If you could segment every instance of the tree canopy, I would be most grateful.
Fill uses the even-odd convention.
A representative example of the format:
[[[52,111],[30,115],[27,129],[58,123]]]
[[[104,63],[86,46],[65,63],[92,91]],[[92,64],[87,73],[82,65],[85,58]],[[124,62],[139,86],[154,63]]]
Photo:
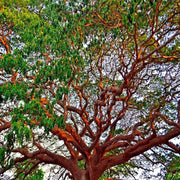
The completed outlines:
[[[145,173],[144,177],[163,177],[167,179],[179,179],[178,171],[180,168],[178,164],[180,149],[179,145],[180,125],[180,6],[179,0],[83,0],[79,1],[75,0],[0,0],[0,7],[0,152],[0,173],[4,173],[9,170],[13,170],[15,179],[43,179],[42,165],[50,164],[59,169],[58,174],[62,179],[87,180],[93,180],[111,178],[122,178],[127,177],[136,179],[139,168]],[[162,168],[160,174],[152,175],[153,166]]]

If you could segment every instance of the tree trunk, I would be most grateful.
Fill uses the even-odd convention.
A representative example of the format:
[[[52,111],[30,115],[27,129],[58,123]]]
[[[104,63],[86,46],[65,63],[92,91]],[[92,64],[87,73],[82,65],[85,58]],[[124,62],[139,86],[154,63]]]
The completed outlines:
[[[91,174],[88,170],[82,170],[78,175],[77,173],[75,177],[74,175],[74,180],[98,180],[98,176],[92,172]]]
[[[89,173],[86,171],[85,170],[82,174],[81,180],[90,180]]]
[[[85,169],[80,169],[80,167],[76,165],[75,164],[75,163],[72,165],[70,169],[72,170],[71,172],[74,179],[75,180],[98,180],[99,178],[106,168],[106,166],[100,166],[103,164],[99,163],[98,166],[94,166],[93,167],[94,163],[93,161],[88,161],[85,166]]]
[[[80,173],[76,174],[76,177],[75,175],[74,180],[91,180],[89,174],[86,170],[82,170]]]

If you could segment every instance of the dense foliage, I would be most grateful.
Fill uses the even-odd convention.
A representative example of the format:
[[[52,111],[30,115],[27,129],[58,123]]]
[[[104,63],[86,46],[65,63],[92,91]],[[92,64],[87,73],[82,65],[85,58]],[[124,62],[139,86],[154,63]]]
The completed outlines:
[[[137,178],[140,168],[144,173],[142,178],[157,178],[176,179],[180,178],[178,161],[180,150],[179,144],[180,126],[180,23],[180,4],[178,0],[96,0],[60,0],[56,1],[50,0],[0,0],[0,7],[0,143],[0,174],[13,169],[14,179],[43,179],[43,164],[52,164],[53,171],[48,170],[50,174],[54,174],[63,179],[69,178],[77,180],[84,179],[92,180],[110,178]],[[153,167],[162,169],[159,173],[153,173]]]

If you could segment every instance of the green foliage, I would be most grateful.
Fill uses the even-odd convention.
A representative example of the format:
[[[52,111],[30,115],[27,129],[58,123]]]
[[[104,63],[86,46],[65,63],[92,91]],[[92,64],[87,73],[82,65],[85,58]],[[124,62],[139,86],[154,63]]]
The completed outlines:
[[[116,130],[111,132],[111,134],[115,135],[120,134],[124,132],[124,129],[120,128],[121,129],[116,129]]]
[[[4,165],[5,157],[6,149],[7,148],[4,147],[0,148],[0,163],[3,168]]]
[[[6,84],[0,87],[0,92],[2,97],[3,96],[1,100],[1,101],[5,102],[10,99],[11,100],[12,100],[16,99],[20,101],[20,100],[24,100],[25,101],[27,97],[26,96],[26,92],[27,94],[28,87],[25,83],[19,84],[13,84],[7,83],[9,84]]]
[[[79,161],[78,160],[78,165],[80,168],[81,169],[85,169],[85,161],[83,160]]]
[[[23,126],[25,125],[20,121],[16,122],[13,122],[12,125],[12,130],[16,135],[16,139],[20,145],[23,145],[23,142],[27,142],[27,140],[29,140],[31,136],[31,132],[29,128],[27,126]],[[21,118],[20,116],[19,118]]]
[[[42,170],[37,167],[36,167],[35,163],[37,162],[27,159],[29,160],[23,161],[25,162],[19,163],[16,167],[17,169],[15,173],[15,177],[20,180],[24,180],[23,179],[27,180],[31,179],[32,180],[43,180],[44,175]],[[35,165],[35,169],[34,167]]]
[[[10,150],[9,149],[5,147],[1,147],[0,150],[0,165],[1,167],[4,171],[9,169],[13,167],[14,163],[14,160],[9,156],[10,152]]]
[[[178,180],[180,177],[180,172],[179,174],[180,168],[180,163],[179,165],[180,160],[180,156],[174,155],[174,156],[172,160],[168,165],[167,167],[168,169],[168,173],[166,175],[165,179],[168,180]]]

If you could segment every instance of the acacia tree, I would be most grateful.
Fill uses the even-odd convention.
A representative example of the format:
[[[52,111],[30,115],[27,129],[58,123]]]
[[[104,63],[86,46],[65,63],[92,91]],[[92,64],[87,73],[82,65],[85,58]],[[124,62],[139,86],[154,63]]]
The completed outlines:
[[[180,148],[170,140],[180,135],[180,68],[179,64],[180,28],[179,20],[180,10],[180,3],[176,0],[147,1],[143,0],[119,0],[111,1],[101,0],[63,1],[41,0],[20,0],[16,1],[6,0],[0,0],[0,39],[2,51],[0,58],[0,121],[1,143],[0,153],[1,173],[16,167],[15,178],[24,179],[42,179],[42,171],[37,168],[39,164],[52,164],[63,168],[68,171],[67,175],[75,180],[86,179],[96,180],[110,177],[135,176],[134,168],[141,168],[148,172],[147,163],[155,164],[159,163],[166,167],[172,160],[176,162]]]

